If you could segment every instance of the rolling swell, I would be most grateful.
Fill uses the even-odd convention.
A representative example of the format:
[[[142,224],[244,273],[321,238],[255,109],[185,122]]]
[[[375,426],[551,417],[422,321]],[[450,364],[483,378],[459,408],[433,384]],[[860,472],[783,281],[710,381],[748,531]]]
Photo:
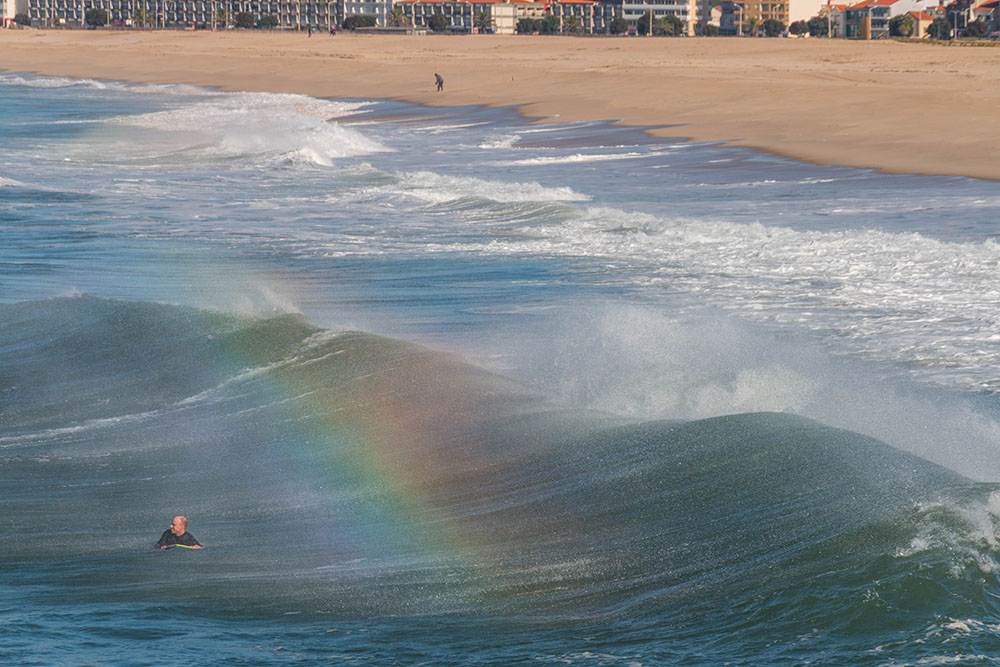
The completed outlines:
[[[642,422],[560,406],[450,355],[368,333],[327,331],[297,314],[258,319],[157,304],[114,301],[84,296],[0,306],[0,394],[3,398],[0,437],[0,506],[18,540],[0,554],[0,569],[18,573],[20,585],[55,586],[67,599],[114,599],[190,605],[225,614],[330,613],[344,617],[435,614],[514,615],[551,619],[630,619],[632,630],[683,638],[740,636],[740,646],[773,651],[774,636],[806,638],[787,654],[827,645],[831,634],[866,646],[931,637],[928,652],[939,642],[995,643],[997,512],[994,490],[869,438],[787,414],[752,413],[685,422]],[[177,511],[192,516],[192,532],[212,549],[197,554],[151,553],[149,547]],[[722,639],[707,655],[728,651]]]

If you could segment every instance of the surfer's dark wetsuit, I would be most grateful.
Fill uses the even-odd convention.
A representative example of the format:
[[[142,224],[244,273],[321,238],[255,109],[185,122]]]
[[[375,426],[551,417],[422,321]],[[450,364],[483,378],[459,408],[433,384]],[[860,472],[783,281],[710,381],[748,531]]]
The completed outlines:
[[[158,542],[154,546],[154,548],[162,549],[163,548],[177,545],[190,546],[201,546],[191,533],[186,532],[179,536],[175,535],[169,527],[162,535]]]

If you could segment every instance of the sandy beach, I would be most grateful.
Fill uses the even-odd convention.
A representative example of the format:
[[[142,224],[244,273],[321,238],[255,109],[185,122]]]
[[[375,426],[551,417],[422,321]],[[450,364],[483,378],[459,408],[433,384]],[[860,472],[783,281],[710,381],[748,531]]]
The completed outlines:
[[[878,168],[889,172],[960,175],[1000,180],[997,146],[1000,141],[1000,48],[966,48],[914,43],[803,39],[584,38],[527,36],[391,36],[340,33],[335,37],[287,32],[135,32],[0,30],[0,69],[46,74],[157,83],[186,83],[236,91],[294,92],[318,97],[387,98],[441,106],[474,105],[514,106],[530,118],[568,120],[620,119],[625,123],[653,127],[654,134],[703,141],[719,140],[813,162]],[[433,73],[445,76],[445,91],[435,92]]]

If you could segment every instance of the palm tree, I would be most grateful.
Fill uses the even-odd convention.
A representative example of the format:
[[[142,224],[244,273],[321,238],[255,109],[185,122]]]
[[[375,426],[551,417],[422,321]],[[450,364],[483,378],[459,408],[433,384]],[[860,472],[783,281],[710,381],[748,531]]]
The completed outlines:
[[[148,11],[144,8],[141,7],[135,10],[135,20],[139,27],[145,28],[148,20]]]
[[[228,10],[224,7],[220,7],[217,12],[217,17],[218,21],[222,23],[225,28],[228,24]]]
[[[572,15],[565,18],[563,22],[563,32],[568,33],[577,33],[582,29],[578,17]]]
[[[390,19],[390,25],[394,27],[407,27],[409,23],[401,6],[397,6],[392,9]]]
[[[760,19],[757,17],[750,17],[748,21],[748,25],[750,36],[755,37],[757,36],[757,29],[760,23]]]
[[[914,31],[914,20],[912,15],[908,14],[902,14],[892,18],[889,23],[890,35],[905,37],[911,37]]]
[[[486,9],[475,14],[473,22],[475,28],[481,33],[487,32],[489,30],[493,28],[493,22],[491,12]]]

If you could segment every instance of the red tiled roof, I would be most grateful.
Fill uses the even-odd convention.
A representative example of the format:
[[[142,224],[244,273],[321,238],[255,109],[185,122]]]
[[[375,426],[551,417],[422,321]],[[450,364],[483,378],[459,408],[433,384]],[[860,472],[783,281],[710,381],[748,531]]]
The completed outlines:
[[[920,10],[909,11],[908,14],[921,21],[933,21],[934,17]]]

